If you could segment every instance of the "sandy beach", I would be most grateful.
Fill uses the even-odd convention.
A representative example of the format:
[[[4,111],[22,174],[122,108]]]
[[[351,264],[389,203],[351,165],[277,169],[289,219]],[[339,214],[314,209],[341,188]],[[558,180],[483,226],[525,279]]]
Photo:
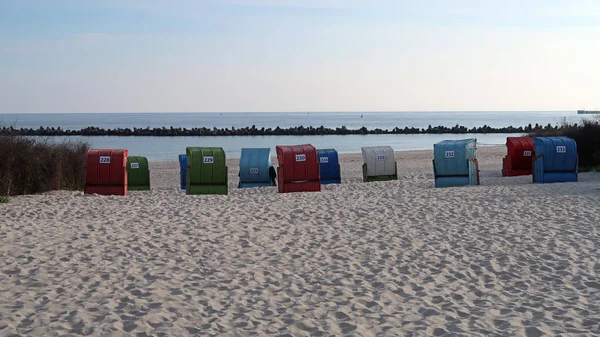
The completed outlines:
[[[151,163],[152,191],[131,192],[128,197],[85,195],[80,192],[61,191],[12,198],[8,204],[0,204],[0,336],[379,336],[589,336],[600,333],[600,173],[580,173],[579,183],[532,184],[531,176],[503,178],[500,170],[505,147],[479,147],[482,186],[434,189],[431,151],[396,152],[399,181],[362,183],[361,154],[340,155],[343,184],[324,186],[321,193],[278,194],[276,187],[237,190],[238,159],[229,160],[229,196],[187,196],[179,188],[179,166],[177,162]]]

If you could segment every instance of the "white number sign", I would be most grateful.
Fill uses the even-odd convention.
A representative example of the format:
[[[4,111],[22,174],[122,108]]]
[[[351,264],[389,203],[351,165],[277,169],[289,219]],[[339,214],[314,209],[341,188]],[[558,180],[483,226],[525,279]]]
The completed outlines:
[[[566,147],[567,146],[556,146],[556,152],[559,153],[565,153],[567,152]]]
[[[523,156],[527,157],[531,157],[531,151],[524,151],[523,154]]]
[[[455,152],[453,151],[445,151],[445,158],[454,158],[455,156]]]
[[[296,157],[296,161],[298,162],[302,162],[306,161],[306,155],[304,154],[297,154]]]
[[[212,164],[214,163],[214,158],[211,156],[206,156],[204,157],[203,158],[203,163]]]
[[[320,157],[320,163],[328,163],[328,157]]]
[[[99,162],[101,163],[105,163],[110,164],[110,161],[111,157],[109,156],[100,156]]]
[[[376,159],[379,160],[385,160],[386,158],[386,156],[384,155],[377,155]]]
[[[250,168],[250,173],[253,174],[257,174],[259,173],[259,169],[257,168]]]
[[[139,169],[139,163],[136,162],[132,162],[130,166],[132,170],[133,169]]]

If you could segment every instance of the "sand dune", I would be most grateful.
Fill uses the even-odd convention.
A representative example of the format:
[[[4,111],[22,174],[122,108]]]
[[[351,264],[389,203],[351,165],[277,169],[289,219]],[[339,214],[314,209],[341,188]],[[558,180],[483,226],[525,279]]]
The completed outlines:
[[[501,178],[502,147],[481,147],[478,152],[482,177],[482,186],[433,189],[432,151],[397,152],[399,181],[362,183],[360,155],[341,155],[343,185],[324,186],[321,193],[278,194],[275,187],[237,190],[237,160],[230,160],[230,194],[226,196],[186,196],[180,189],[177,162],[151,164],[152,191],[131,192],[129,197],[106,197],[63,191],[41,195],[14,197],[9,204],[0,205],[0,335],[45,336],[85,335],[98,336],[332,336],[580,336],[600,333],[600,173],[581,173],[579,183],[533,185],[530,177]]]

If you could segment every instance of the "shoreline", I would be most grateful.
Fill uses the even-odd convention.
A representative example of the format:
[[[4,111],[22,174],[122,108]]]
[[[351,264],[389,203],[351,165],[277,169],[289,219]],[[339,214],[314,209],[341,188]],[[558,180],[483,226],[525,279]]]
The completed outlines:
[[[430,154],[433,161],[433,149],[418,149],[416,150],[400,150],[398,151],[394,150],[396,160],[403,157],[398,157],[398,155],[402,155],[412,157],[412,155],[421,155]],[[505,151],[506,147],[502,145],[492,144],[477,144],[478,152],[482,147],[497,154],[497,152]],[[342,160],[354,160],[359,156],[362,161],[362,152],[345,152],[343,153],[338,153],[339,159]],[[151,161],[150,164],[172,164],[176,163],[179,165],[177,160],[158,160],[156,161]],[[231,163],[239,163],[239,157],[231,158],[228,157],[227,160],[228,165]],[[271,159],[274,165],[277,163],[277,157],[276,153],[271,152]]]

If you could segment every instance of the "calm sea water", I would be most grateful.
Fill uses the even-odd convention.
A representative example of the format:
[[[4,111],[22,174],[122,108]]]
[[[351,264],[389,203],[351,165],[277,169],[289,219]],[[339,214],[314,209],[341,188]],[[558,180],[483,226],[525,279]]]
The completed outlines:
[[[66,129],[78,129],[90,126],[105,128],[181,127],[238,128],[255,125],[257,128],[307,126],[323,126],[332,128],[344,126],[353,129],[362,127],[388,129],[410,127],[426,128],[430,125],[453,126],[457,124],[469,127],[488,125],[492,127],[521,126],[538,123],[543,125],[560,123],[565,119],[571,122],[580,122],[582,117],[574,112],[407,112],[353,113],[154,113],[102,114],[0,114],[0,125],[13,126],[18,128],[59,127]],[[79,136],[63,137],[50,137],[50,141],[81,140],[88,142],[94,148],[125,148],[129,150],[130,155],[146,156],[150,161],[177,160],[178,154],[185,153],[186,146],[212,146],[223,147],[229,157],[238,159],[242,147],[269,147],[274,151],[276,145],[285,145],[310,143],[319,148],[334,148],[340,153],[359,153],[363,146],[389,145],[397,151],[431,149],[434,143],[447,139],[477,138],[479,145],[503,145],[507,136],[520,136],[520,134],[473,134],[467,135],[445,134],[439,135],[426,134],[422,135],[339,135],[317,136],[239,136],[217,137],[83,137]]]
[[[128,149],[130,155],[144,156],[153,161],[173,161],[178,160],[178,155],[184,153],[187,146],[195,146],[222,147],[225,151],[228,158],[239,158],[242,148],[260,147],[272,149],[272,155],[275,155],[275,145],[311,144],[318,148],[334,148],[340,153],[360,153],[363,146],[379,146],[390,145],[395,151],[432,149],[433,144],[443,140],[453,139],[478,138],[478,145],[504,145],[507,136],[520,136],[520,134],[472,134],[468,135],[446,134],[439,135],[429,134],[422,135],[338,135],[316,136],[225,136],[203,137],[141,137],[103,136],[85,137],[81,136],[59,137],[49,137],[51,141],[69,140],[74,141],[82,140],[87,142],[94,148],[123,148]]]

